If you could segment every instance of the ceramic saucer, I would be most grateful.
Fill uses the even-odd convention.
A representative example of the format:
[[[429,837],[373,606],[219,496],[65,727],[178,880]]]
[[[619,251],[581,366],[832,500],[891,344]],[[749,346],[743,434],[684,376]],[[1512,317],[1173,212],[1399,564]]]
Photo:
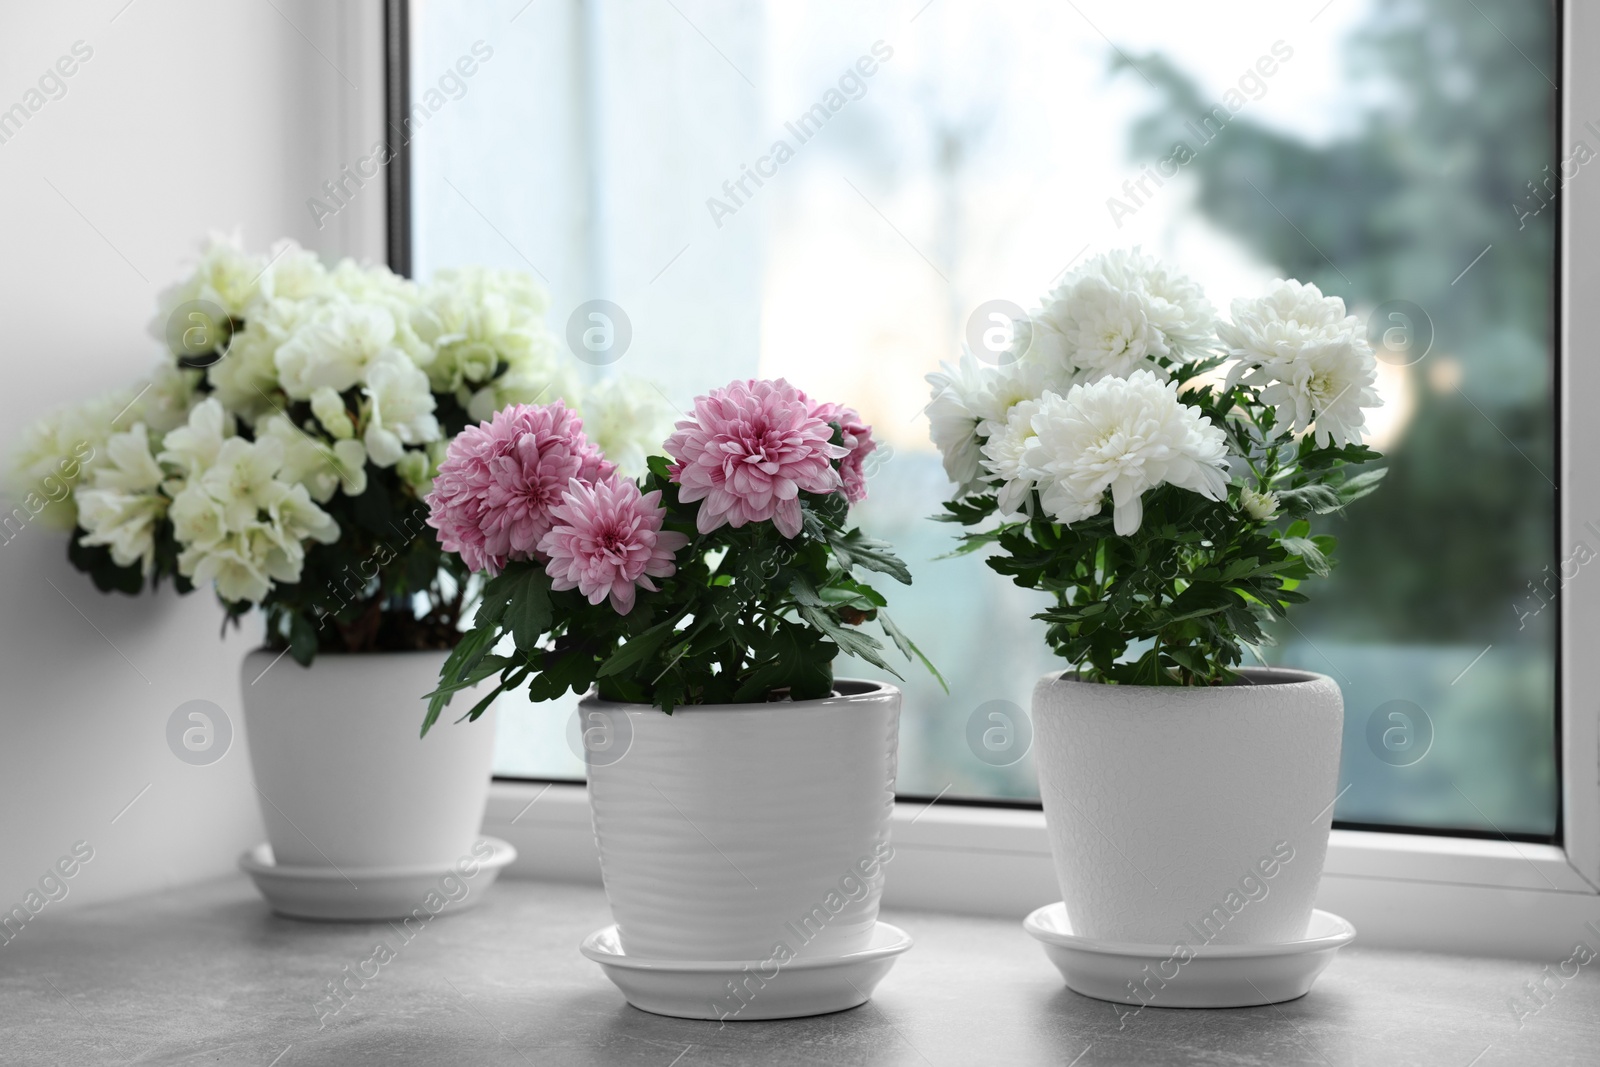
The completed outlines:
[[[494,837],[481,837],[467,860],[475,859],[486,843],[492,851],[487,859],[477,859],[478,871],[471,877],[451,868],[319,868],[276,865],[270,844],[262,843],[240,855],[239,865],[253,880],[274,911],[293,918],[338,921],[376,921],[406,918],[418,908],[429,914],[461,911],[476,905],[501,871],[517,857],[515,847]],[[444,907],[436,907],[438,900],[445,900]]]
[[[866,949],[838,956],[793,959],[780,965],[770,962],[718,962],[640,959],[623,953],[615,924],[590,934],[579,947],[584,956],[597,962],[634,1007],[656,1014],[681,1018],[739,1021],[793,1018],[824,1014],[853,1008],[865,1003],[898,957],[912,946],[912,937],[893,925],[878,921]]]
[[[1198,944],[1187,961],[1175,954],[1175,945],[1156,946],[1102,941],[1072,934],[1064,903],[1057,902],[1032,912],[1023,923],[1026,931],[1044,945],[1045,951],[1074,992],[1103,1000],[1156,1007],[1205,1008],[1256,1006],[1290,1000],[1305,995],[1340,948],[1354,940],[1356,930],[1347,920],[1326,911],[1314,910],[1304,939],[1290,942],[1248,945]]]

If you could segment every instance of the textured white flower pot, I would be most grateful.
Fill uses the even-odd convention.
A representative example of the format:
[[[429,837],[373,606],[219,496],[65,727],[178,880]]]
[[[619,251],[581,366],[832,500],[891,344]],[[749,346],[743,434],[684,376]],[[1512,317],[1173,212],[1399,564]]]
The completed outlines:
[[[1341,692],[1332,679],[1309,672],[1254,668],[1243,672],[1251,684],[1209,688],[1116,686],[1085,682],[1060,674],[1046,675],[1033,694],[1036,761],[1053,856],[1071,928],[1078,936],[1143,944],[1245,944],[1294,940],[1304,936],[1325,859],[1339,769],[1343,708]]]
[[[670,716],[653,707],[585,699],[580,708],[586,728],[608,729],[630,740],[622,757],[588,751],[588,789],[605,886],[624,953],[648,959],[715,961],[768,960],[780,941],[799,957],[830,956],[867,949],[875,926],[890,847],[901,693],[891,685],[840,679],[834,697],[816,701],[681,707]]]
[[[469,691],[460,693],[425,739],[418,736],[427,706],[422,697],[436,688],[446,651],[319,655],[308,669],[287,657],[273,665],[277,652],[255,651],[245,657],[241,672],[244,715],[253,772],[275,862],[286,867],[391,868],[450,867],[468,853],[479,832],[491,776],[495,730],[493,707],[479,722],[454,725],[450,711],[469,709],[478,698]]]

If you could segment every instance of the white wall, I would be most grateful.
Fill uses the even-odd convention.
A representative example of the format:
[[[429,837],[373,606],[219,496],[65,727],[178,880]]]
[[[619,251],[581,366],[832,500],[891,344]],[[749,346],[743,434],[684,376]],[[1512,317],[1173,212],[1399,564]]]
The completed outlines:
[[[286,234],[324,253],[382,257],[383,190],[373,182],[319,233],[304,202],[343,165],[363,156],[381,133],[383,86],[379,2],[157,0],[101,0],[80,4],[9,4],[0,10],[0,111],[8,109],[78,40],[92,50],[59,99],[48,100],[0,149],[0,367],[0,450],[9,453],[21,427],[52,407],[128,381],[149,369],[162,350],[145,332],[158,290],[173,281],[208,230],[241,228],[247,244],[259,248]],[[211,594],[131,598],[101,594],[66,562],[64,538],[32,525],[0,549],[0,911],[8,910],[75,841],[87,840],[96,851],[63,900],[40,914],[232,871],[240,850],[264,838],[240,726],[238,664],[259,631],[218,639],[220,612]],[[166,720],[179,703],[207,699],[223,708],[236,726],[233,747],[221,761],[201,768],[179,762],[165,744]]]

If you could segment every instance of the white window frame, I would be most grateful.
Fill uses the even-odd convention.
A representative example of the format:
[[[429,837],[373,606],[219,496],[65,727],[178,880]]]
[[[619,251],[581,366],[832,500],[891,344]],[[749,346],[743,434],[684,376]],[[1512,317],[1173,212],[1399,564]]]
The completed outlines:
[[[1561,595],[1561,845],[1370,831],[1334,830],[1317,903],[1352,920],[1364,945],[1553,958],[1570,950],[1584,922],[1600,916],[1600,699],[1600,583],[1574,581]],[[893,814],[897,857],[886,881],[886,906],[1020,918],[1031,909],[1059,898],[1042,811],[963,805],[957,802],[902,801]],[[1600,479],[1593,471],[1600,448],[1600,418],[1586,408],[1589,401],[1600,403],[1600,363],[1589,340],[1600,335],[1600,252],[1578,236],[1600,234],[1600,177],[1580,176],[1566,186],[1561,217],[1559,357],[1561,488],[1558,507],[1563,549],[1595,539],[1585,523],[1600,523]],[[494,781],[483,832],[512,842],[520,853],[512,871],[521,877],[600,884],[600,872],[584,785]],[[1561,157],[1581,140],[1600,151],[1600,140],[1583,123],[1600,121],[1600,70],[1576,59],[1600,54],[1600,8],[1569,1],[1563,5]],[[364,15],[358,32],[383,34],[381,19]],[[371,94],[349,105],[364,110],[380,105]]]

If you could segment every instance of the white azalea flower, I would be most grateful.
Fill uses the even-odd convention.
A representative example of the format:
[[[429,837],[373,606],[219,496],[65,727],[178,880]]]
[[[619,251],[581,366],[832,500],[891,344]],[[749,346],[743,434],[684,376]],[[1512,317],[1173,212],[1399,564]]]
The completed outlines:
[[[212,465],[199,475],[198,483],[211,497],[223,506],[226,526],[235,531],[245,529],[260,512],[275,502],[286,486],[275,477],[283,462],[284,448],[281,442],[272,437],[250,442],[235,436],[224,441]]]
[[[339,262],[329,274],[330,291],[326,294],[329,299],[346,298],[353,302],[384,307],[395,321],[395,335],[391,344],[419,366],[429,366],[437,357],[435,346],[418,336],[412,322],[423,294],[417,284],[395,273],[384,264],[360,264],[348,258]]]
[[[568,366],[555,359],[542,364],[520,356],[503,375],[475,390],[465,385],[456,390],[456,400],[466,408],[470,419],[481,422],[490,419],[494,413],[512,404],[548,404],[560,399],[572,406],[580,391],[577,380]]]
[[[237,233],[230,235],[213,233],[203,249],[198,263],[189,276],[161,292],[158,298],[158,314],[150,323],[151,335],[166,342],[168,319],[179,306],[192,301],[203,301],[215,305],[227,318],[244,321],[251,306],[260,294],[260,280],[266,263],[265,258],[244,253]],[[226,322],[212,322],[210,326],[211,336],[226,339],[232,326]]]
[[[424,289],[411,321],[418,336],[438,351],[427,372],[436,391],[451,392],[487,381],[504,361],[534,378],[556,371],[560,346],[543,319],[549,305],[548,294],[525,272],[476,267],[439,271]]]
[[[280,389],[276,356],[280,347],[315,316],[322,303],[314,299],[295,300],[277,298],[257,302],[243,329],[234,334],[222,358],[208,367],[205,372],[215,395],[228,409],[250,423],[275,410],[275,395]]]
[[[212,465],[200,471],[177,494],[172,506],[174,534],[183,547],[177,560],[179,572],[198,584],[213,583],[224,600],[257,603],[271,591],[273,582],[291,583],[301,579],[305,540],[333,543],[340,536],[337,522],[313,501],[306,485],[287,480],[285,466],[289,456],[282,434],[297,432],[280,417],[264,422],[264,436],[253,443],[237,437],[227,438],[216,452]]]
[[[1217,334],[1237,362],[1229,373],[1229,386],[1239,382],[1260,389],[1261,400],[1277,409],[1276,433],[1303,433],[1314,427],[1317,445],[1360,443],[1365,427],[1364,409],[1382,406],[1376,390],[1376,361],[1359,318],[1347,315],[1343,300],[1335,296],[1324,296],[1315,285],[1277,279],[1264,297],[1253,301],[1235,300],[1232,306],[1232,324],[1220,324]]]
[[[1031,421],[1036,435],[1027,446],[1026,465],[1037,473],[1043,508],[1064,526],[1100,513],[1106,490],[1112,491],[1115,533],[1125,537],[1137,531],[1142,521],[1142,493],[1168,483],[1215,500],[1224,498],[1228,486],[1226,436],[1197,410],[1178,401],[1176,383],[1163,383],[1152,373],[1141,370],[1126,378],[1105,378],[1091,384],[1075,386],[1064,395],[1046,393]]]
[[[233,437],[235,428],[233,416],[227,413],[216,397],[210,397],[196,405],[190,412],[187,424],[164,435],[162,452],[156,457],[160,463],[171,465],[180,469],[186,477],[192,478],[213,465],[225,442]]]
[[[205,548],[191,546],[179,554],[178,569],[197,586],[213,584],[219,596],[226,601],[258,603],[271,591],[272,583],[245,537],[235,533],[216,545]]]
[[[310,404],[313,414],[326,432],[336,439],[344,440],[354,437],[355,431],[354,423],[341,395],[334,389],[325,386],[315,390],[310,399]]]
[[[433,479],[437,469],[426,451],[407,449],[395,466],[396,473],[411,489],[418,498],[425,496],[431,487]]]
[[[143,575],[148,576],[153,568],[155,548],[154,538],[155,526],[166,514],[167,498],[155,492],[134,493],[111,489],[81,489],[77,492],[78,520],[85,532],[80,541],[84,546],[107,546],[114,562],[121,567],[139,565]]]
[[[124,411],[135,398],[136,389],[121,389],[89,401],[57,410],[25,428],[10,461],[5,480],[10,493],[41,522],[60,531],[71,531],[79,519],[73,490],[88,483],[88,472],[104,459],[106,442],[118,427],[126,429],[132,423],[131,412]]]
[[[619,376],[605,379],[584,393],[580,407],[585,433],[618,468],[623,476],[632,479],[646,474],[648,456],[661,453],[662,444],[672,431],[676,416],[675,407],[649,382],[636,378]]]
[[[1002,514],[1013,517],[1023,511],[1036,484],[1035,474],[1027,464],[1026,457],[1033,439],[1037,436],[1032,420],[1041,409],[1041,400],[1027,399],[1012,406],[1004,424],[989,436],[982,447],[987,473],[1005,483],[998,492],[997,504]]]
[[[163,480],[163,471],[152,453],[147,427],[140,422],[127,432],[111,435],[106,444],[106,457],[104,463],[98,464],[90,476],[90,484],[96,489],[112,489],[130,492],[141,492],[159,488]]]
[[[79,541],[84,545],[109,547],[113,561],[120,567],[139,565],[143,574],[150,574],[154,561],[156,524],[165,516],[168,502],[160,490],[164,474],[153,456],[146,426],[141,423],[124,433],[115,434],[106,442],[106,460],[95,467],[90,484],[77,489],[78,522],[86,532]]]
[[[216,547],[228,533],[223,507],[197,485],[191,484],[180,491],[173,500],[168,513],[173,525],[174,538],[181,544],[194,551],[204,551]]]
[[[266,258],[269,265],[265,269],[259,283],[260,296],[265,300],[281,299],[302,300],[319,296],[327,286],[328,272],[315,252],[303,248],[292,239],[284,238],[274,243]]]
[[[1117,250],[1096,257],[1064,280],[1034,317],[1031,349],[1077,381],[1092,382],[1107,376],[1126,377],[1140,368],[1165,379],[1164,361],[1183,362],[1199,357],[1209,345],[1214,326],[1214,311],[1195,282],[1135,249]]]
[[[323,504],[341,489],[348,496],[359,496],[367,489],[366,449],[361,441],[350,439],[334,441],[331,445],[294,426],[286,416],[275,415],[261,421],[257,428],[258,439],[273,439],[283,447],[283,459],[277,475],[281,481],[304,485],[313,500]]]
[[[276,351],[275,362],[282,390],[293,400],[307,400],[323,386],[342,393],[361,381],[371,363],[383,352],[391,348],[396,336],[395,318],[388,309],[376,304],[340,302],[332,301],[318,309],[311,321],[300,326]]]
[[[420,445],[440,438],[441,430],[434,413],[436,404],[426,373],[398,353],[390,352],[375,360],[366,375],[364,414],[366,426],[364,440],[369,458],[379,467],[394,466],[401,457],[404,445]]]

